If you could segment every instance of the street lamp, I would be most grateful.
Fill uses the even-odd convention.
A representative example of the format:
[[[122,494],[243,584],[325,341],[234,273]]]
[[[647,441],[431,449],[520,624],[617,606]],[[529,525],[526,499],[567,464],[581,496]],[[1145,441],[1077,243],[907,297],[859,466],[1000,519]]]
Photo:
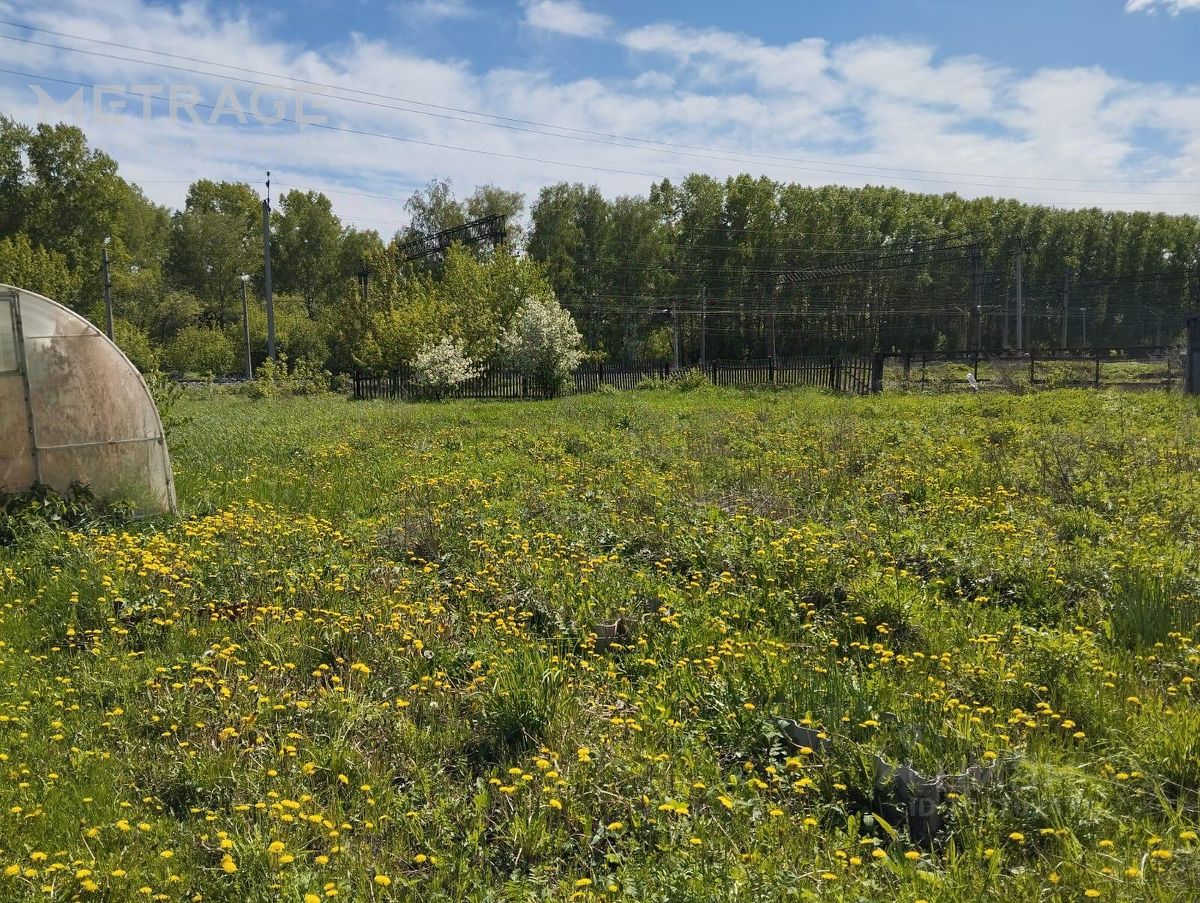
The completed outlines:
[[[114,340],[114,318],[111,291],[111,285],[108,250],[111,240],[111,236],[106,236],[103,241],[102,254],[102,270],[103,290],[106,324],[106,334],[110,340]]]
[[[243,312],[243,329],[245,352],[245,378],[250,381],[253,377],[248,316],[247,286],[251,276],[247,274],[241,274],[239,278],[241,282],[241,296]]]

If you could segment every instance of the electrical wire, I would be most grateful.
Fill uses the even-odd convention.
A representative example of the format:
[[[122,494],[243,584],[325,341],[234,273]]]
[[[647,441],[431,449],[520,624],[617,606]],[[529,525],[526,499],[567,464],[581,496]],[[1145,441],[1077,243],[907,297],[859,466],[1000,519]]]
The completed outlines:
[[[281,79],[326,90],[343,91],[363,96],[409,104],[430,109],[487,118],[498,122],[479,124],[496,125],[503,122],[608,140],[656,146],[677,151],[683,150],[719,154],[729,154],[782,163],[856,168],[886,173],[912,173],[928,175],[1004,180],[1021,179],[1032,181],[1080,184],[1198,184],[1200,180],[1098,179],[999,175],[995,174],[916,169],[790,157],[694,145],[565,126],[423,101],[287,75],[262,71],[203,58],[176,54],[165,51],[42,28],[24,23],[0,20],[3,26],[109,47],[222,68],[267,78]],[[1,35],[10,39],[74,52],[98,54],[92,51]],[[129,58],[113,55],[112,58],[127,62]],[[219,73],[195,73],[224,76]],[[569,137],[569,135],[549,135],[553,137]],[[461,120],[473,123],[480,120]]]
[[[879,167],[850,167],[854,164],[829,164],[840,169],[821,168],[795,163],[772,162],[761,165],[813,174],[863,178],[884,178],[896,181],[923,184],[950,185],[1006,191],[1019,190],[1047,192],[1123,196],[1160,199],[1168,203],[1183,203],[1200,198],[1200,194],[1190,194],[1130,191],[1114,189],[1057,187],[1048,185],[1040,186],[964,181],[962,176],[930,178],[899,175],[881,176],[874,172],[861,170],[875,170]],[[452,115],[334,94],[322,94],[327,98],[384,109],[451,120],[466,124],[486,126],[536,134],[546,137],[595,143],[622,148],[668,154],[674,157],[685,157],[745,165],[748,161],[730,156],[700,154],[680,149],[639,147],[610,140],[574,135],[557,134],[540,129],[495,122],[489,122]],[[182,66],[144,60],[131,60],[127,57],[9,35],[0,34],[0,39],[41,47],[113,60],[124,63],[133,63],[171,71],[179,71],[211,78],[222,78],[260,87],[288,90],[295,90],[287,85],[275,84]],[[243,71],[253,71],[213,61],[187,58],[209,65]],[[332,89],[364,92],[311,82],[315,85]],[[608,172],[627,172],[596,167],[583,167]],[[459,146],[434,145],[457,150],[471,150]],[[215,109],[210,105],[193,103],[188,106]],[[151,52],[143,48],[128,46],[127,49]],[[129,95],[137,92],[107,91]],[[303,83],[311,83],[303,79],[291,79]],[[137,93],[139,97],[146,98],[151,95]],[[288,76],[268,76],[279,78],[292,78]],[[283,117],[280,121],[296,121]],[[653,178],[651,174],[635,173]],[[539,159],[535,162],[554,162]],[[573,165],[560,162],[554,165]],[[89,39],[75,37],[78,41]]]

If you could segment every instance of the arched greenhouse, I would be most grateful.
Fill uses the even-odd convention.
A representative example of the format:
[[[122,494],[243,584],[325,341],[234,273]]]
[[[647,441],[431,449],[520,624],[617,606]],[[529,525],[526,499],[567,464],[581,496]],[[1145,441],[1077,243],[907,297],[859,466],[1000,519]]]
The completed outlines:
[[[98,499],[130,501],[141,514],[175,511],[173,479],[162,424],[152,397],[139,371],[112,341],[83,317],[43,296],[0,283],[0,491],[17,492],[39,482],[65,493],[75,481],[85,484]]]

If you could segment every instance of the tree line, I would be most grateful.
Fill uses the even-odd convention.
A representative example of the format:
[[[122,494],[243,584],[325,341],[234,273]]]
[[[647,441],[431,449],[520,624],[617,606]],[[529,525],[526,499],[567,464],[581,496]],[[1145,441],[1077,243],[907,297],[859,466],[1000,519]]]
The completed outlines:
[[[1063,343],[1152,344],[1176,338],[1185,314],[1198,308],[1200,220],[1192,216],[1057,209],[1000,199],[918,194],[887,188],[808,187],[744,175],[722,180],[694,175],[651,185],[646,195],[607,198],[594,186],[560,183],[542,189],[527,212],[523,195],[487,184],[458,199],[447,181],[437,179],[408,199],[409,226],[391,236],[343,224],[322,192],[293,189],[273,197],[270,230],[278,346],[288,357],[338,370],[383,370],[456,352],[465,360],[443,365],[464,372],[501,354],[532,298],[549,322],[561,323],[545,305],[560,304],[574,316],[590,354],[609,359],[755,357],[835,350],[935,350],[1015,342],[1015,260],[1022,255],[1023,341],[1032,347]],[[242,349],[241,276],[249,275],[252,357],[265,357],[261,199],[247,183],[196,180],[178,211],[151,202],[79,128],[60,124],[28,127],[0,115],[0,280],[36,290],[102,323],[101,253],[108,248],[117,341],[141,368],[197,373],[240,372]],[[420,261],[402,263],[396,249],[403,240],[497,213],[507,216],[507,239],[500,247],[460,248]]]

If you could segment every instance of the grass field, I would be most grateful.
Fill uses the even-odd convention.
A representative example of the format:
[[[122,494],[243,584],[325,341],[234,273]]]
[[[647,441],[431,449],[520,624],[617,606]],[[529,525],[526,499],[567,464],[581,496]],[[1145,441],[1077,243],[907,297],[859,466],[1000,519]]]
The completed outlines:
[[[182,520],[21,529],[0,557],[0,899],[275,901],[494,900],[1193,900],[1200,896],[1200,691],[1200,407],[1165,393],[1060,392],[842,399],[811,392],[741,393],[711,390],[626,392],[535,403],[359,404],[336,397],[258,401],[223,395],[185,400],[172,435]],[[924,790],[943,822],[906,817],[903,782],[879,769],[875,756],[946,782]]]

